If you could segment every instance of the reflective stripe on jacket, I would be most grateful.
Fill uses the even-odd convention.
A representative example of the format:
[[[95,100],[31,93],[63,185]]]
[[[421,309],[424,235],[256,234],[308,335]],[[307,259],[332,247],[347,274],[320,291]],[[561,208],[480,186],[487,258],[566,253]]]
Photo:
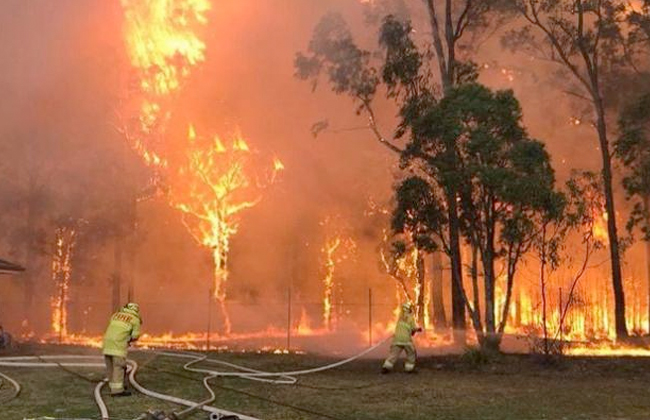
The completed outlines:
[[[140,333],[141,321],[139,314],[126,308],[122,308],[117,312],[112,315],[105,333],[103,343],[103,354],[113,356],[126,357],[128,346],[130,341],[139,338]]]

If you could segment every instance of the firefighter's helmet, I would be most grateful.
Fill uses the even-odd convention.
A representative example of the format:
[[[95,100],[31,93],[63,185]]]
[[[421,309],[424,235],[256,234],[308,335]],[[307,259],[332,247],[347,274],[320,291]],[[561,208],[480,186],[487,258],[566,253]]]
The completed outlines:
[[[140,313],[140,308],[138,304],[136,303],[131,302],[126,305],[125,304],[125,308],[130,310],[138,314]]]
[[[402,304],[402,311],[407,312],[411,312],[413,308],[413,306],[411,302],[406,302]]]

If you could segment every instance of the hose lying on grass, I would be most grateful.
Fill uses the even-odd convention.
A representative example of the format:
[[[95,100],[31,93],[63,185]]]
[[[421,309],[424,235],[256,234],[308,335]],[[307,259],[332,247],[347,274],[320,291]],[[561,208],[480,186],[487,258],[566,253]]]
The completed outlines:
[[[208,412],[212,417],[229,416],[236,416],[242,420],[261,420],[254,417],[243,415],[207,405],[215,401],[216,395],[208,382],[212,379],[218,377],[234,377],[275,384],[296,384],[297,376],[326,371],[347,364],[373,351],[385,343],[389,337],[358,354],[343,360],[323,366],[307,369],[282,372],[269,372],[253,369],[217,359],[211,359],[207,355],[185,352],[166,352],[152,351],[156,354],[173,357],[191,359],[183,367],[186,371],[207,374],[203,379],[204,387],[208,390],[210,397],[204,401],[196,402],[150,390],[138,383],[136,377],[138,365],[133,359],[127,361],[129,367],[128,378],[134,389],[146,396],[188,407],[177,414],[182,416],[198,409]],[[31,368],[45,368],[58,367],[72,373],[67,368],[71,367],[104,368],[103,358],[99,356],[77,355],[49,355],[45,356],[20,356],[0,358],[0,366]],[[106,380],[101,380],[94,389],[94,398],[103,420],[109,420],[109,415],[107,407],[101,396],[102,388],[106,385]],[[204,368],[192,367],[203,362],[232,368],[238,371],[221,371]],[[20,383],[0,372],[0,377],[11,383],[15,390],[10,399],[16,398],[21,390]],[[84,379],[89,379],[79,375]]]
[[[4,398],[5,399],[0,399],[0,404],[2,404],[10,401],[17,397],[20,393],[21,391],[21,387],[19,383],[7,375],[1,372],[0,373],[0,377],[2,378],[11,384],[14,389],[13,393],[9,396]]]
[[[389,340],[393,336],[389,336],[375,345],[351,357],[337,362],[322,366],[308,369],[279,372],[270,372],[253,369],[243,366],[220,360],[210,358],[206,355],[189,352],[156,352],[157,354],[165,356],[187,358],[193,359],[183,366],[184,369],[191,372],[208,374],[211,377],[236,377],[251,380],[276,384],[295,384],[298,380],[296,376],[306,375],[320,372],[336,368],[349,363],[362,357],[372,352]],[[210,369],[193,367],[192,366],[203,362],[223,366],[239,370],[237,371],[219,371]]]
[[[391,338],[390,336],[375,345],[349,358],[330,364],[314,368],[282,372],[268,372],[254,369],[224,361],[210,358],[206,355],[188,352],[170,352],[152,351],[158,355],[192,359],[184,365],[183,369],[189,372],[202,373],[208,375],[203,378],[203,384],[210,394],[210,398],[203,402],[191,405],[185,400],[181,401],[175,397],[165,396],[167,401],[178,403],[188,406],[188,408],[176,414],[180,416],[187,414],[197,409],[201,409],[213,413],[206,405],[214,401],[216,396],[209,384],[210,380],[217,377],[234,377],[267,383],[291,385],[298,383],[297,376],[311,374],[328,370],[344,365],[358,359],[375,350]],[[191,367],[202,362],[224,366],[239,370],[237,371],[219,371],[203,368]],[[253,418],[232,413],[231,415],[237,415],[243,420],[256,420]],[[135,368],[131,373],[130,379],[135,377],[136,363],[131,361]],[[139,390],[137,382],[132,381],[134,387]],[[155,398],[160,398],[163,394],[151,395]],[[220,415],[228,415],[227,411]]]
[[[103,357],[99,356],[77,355],[50,355],[46,356],[26,356],[8,357],[0,358],[0,366],[30,368],[48,368],[57,367],[65,369],[71,367],[104,368]],[[131,367],[129,374],[129,379],[134,388],[143,394],[151,397],[185,406],[200,408],[209,413],[214,413],[221,416],[228,415],[235,415],[239,417],[243,420],[260,420],[255,418],[246,416],[212,407],[205,405],[214,400],[214,392],[210,389],[212,397],[209,402],[195,402],[151,391],[139,384],[135,377],[137,369],[137,362],[130,360],[128,362]],[[108,410],[101,396],[101,390],[107,381],[103,380],[97,384],[94,390],[94,394],[95,400],[103,420],[109,420],[109,415]],[[16,390],[16,397],[20,391],[20,386],[18,382],[7,376],[0,373],[4,379],[12,383]]]
[[[223,410],[206,405],[213,401],[216,397],[215,393],[212,390],[207,383],[207,380],[204,380],[204,384],[211,394],[211,398],[203,402],[199,402],[199,403],[173,396],[149,390],[138,383],[135,377],[138,367],[137,363],[132,360],[127,360],[131,368],[129,375],[129,381],[136,390],[147,396],[169,402],[189,407],[193,410],[196,409],[200,409],[209,413],[214,413],[220,416],[236,416],[243,420],[261,420],[254,417],[247,416],[240,414]],[[185,410],[184,414],[189,411]]]

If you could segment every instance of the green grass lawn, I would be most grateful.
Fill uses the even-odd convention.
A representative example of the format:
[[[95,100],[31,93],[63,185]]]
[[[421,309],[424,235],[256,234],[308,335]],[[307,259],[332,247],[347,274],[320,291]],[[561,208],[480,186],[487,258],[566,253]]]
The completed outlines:
[[[458,356],[421,358],[417,375],[398,373],[383,376],[379,374],[380,360],[361,360],[330,371],[302,377],[297,385],[272,385],[230,378],[215,379],[214,383],[218,398],[215,406],[268,420],[307,419],[387,420],[394,419],[514,420],[569,419],[650,419],[650,359],[642,358],[570,358],[552,366],[544,366],[527,356],[502,356],[485,364],[475,365]],[[18,398],[0,407],[0,418],[9,420],[47,416],[66,418],[98,418],[98,411],[92,398],[93,384],[60,369],[35,370],[22,368],[0,368],[23,385],[23,391]],[[178,359],[134,352],[132,357],[145,366],[138,373],[139,382],[147,388],[193,400],[202,400],[207,394],[201,383],[201,375],[183,371]],[[311,355],[291,355],[214,353],[214,357],[255,368],[267,370],[281,370],[307,368],[329,363],[334,360]],[[137,395],[129,398],[106,399],[113,419],[131,419],[150,408],[171,410],[179,407]],[[82,353],[94,352],[88,349],[38,347],[21,350],[23,354]],[[99,379],[103,373],[87,369],[76,370],[91,379]],[[187,419],[207,419],[207,414],[197,413]],[[0,394],[7,393],[7,385],[2,386]]]

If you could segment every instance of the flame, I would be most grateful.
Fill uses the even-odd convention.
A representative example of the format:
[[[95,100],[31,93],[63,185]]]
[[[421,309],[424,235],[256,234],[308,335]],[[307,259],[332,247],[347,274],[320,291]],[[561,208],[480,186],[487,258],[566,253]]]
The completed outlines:
[[[415,310],[414,314],[416,322],[424,324],[426,327],[430,325],[429,306],[430,308],[430,294],[428,282],[421,277],[419,262],[423,257],[422,252],[415,247],[412,243],[407,244],[408,248],[402,255],[388,255],[384,249],[389,242],[388,232],[384,229],[383,238],[384,246],[380,251],[380,258],[386,272],[388,274],[396,280],[397,294],[402,297],[397,301],[411,301],[415,306]],[[399,315],[399,303],[396,310]],[[408,232],[406,237],[409,237]]]
[[[274,157],[273,165],[274,171],[281,171],[285,169],[285,167],[282,161],[276,157],[275,159]]]
[[[217,153],[226,153],[227,151],[226,147],[224,145],[219,136],[215,136],[214,139],[214,151]]]
[[[196,32],[197,28],[207,24],[207,14],[211,3],[207,0],[121,0],[124,16],[123,35],[127,52],[137,85],[134,92],[129,92],[128,96],[135,104],[137,125],[123,128],[124,133],[131,146],[147,165],[154,167],[165,167],[168,163],[159,153],[154,150],[164,133],[170,116],[169,103],[174,94],[178,92],[189,77],[193,68],[205,60],[205,44]]]
[[[238,136],[233,140],[233,151],[249,152],[250,150],[248,145],[243,138],[242,138]]]
[[[210,8],[210,2],[206,0],[121,0],[125,18],[124,31],[128,54],[132,65],[139,73],[139,84],[142,91],[153,96],[165,96],[179,89],[183,81],[189,76],[192,67],[205,60],[205,44],[192,29],[197,25],[204,25],[208,22],[206,15]]]
[[[600,242],[607,244],[609,243],[609,238],[607,225],[608,221],[608,212],[602,211],[598,212],[594,215],[594,223],[592,228],[592,232],[595,239]]]
[[[52,278],[55,288],[50,301],[52,313],[51,318],[51,326],[52,332],[60,337],[66,336],[68,332],[68,309],[70,280],[72,271],[72,258],[75,245],[77,232],[75,228],[67,227],[58,227],[55,232],[55,248],[51,266]]]
[[[323,281],[324,285],[323,312],[323,321],[326,328],[331,329],[332,319],[332,299],[334,280],[334,273],[336,266],[334,258],[334,254],[340,245],[342,240],[338,237],[327,239],[322,251],[325,256],[325,276]]]
[[[323,302],[323,324],[326,329],[331,330],[333,329],[334,290],[335,284],[335,272],[339,263],[352,257],[356,249],[356,243],[349,235],[345,234],[343,229],[339,226],[340,222],[339,218],[328,216],[320,224],[326,228],[326,235],[324,244],[321,251],[324,268],[323,285],[324,283]]]
[[[569,119],[569,124],[576,126],[578,126],[582,124],[582,119],[578,117],[571,116]]]
[[[163,173],[159,178],[169,183],[165,188],[170,205],[183,213],[183,224],[199,244],[211,250],[214,264],[213,275],[213,294],[223,314],[225,332],[231,332],[231,322],[225,305],[230,239],[238,230],[238,213],[256,205],[260,200],[259,190],[260,184],[250,172],[250,147],[240,134],[233,136],[230,148],[216,135],[211,142],[200,138],[194,125],[188,125],[185,153],[179,162],[155,150],[165,138],[167,126],[171,116],[171,105],[196,66],[205,61],[206,44],[198,34],[199,28],[206,25],[210,2],[206,0],[121,0],[124,13],[124,39],[131,65],[137,80],[137,91],[133,94],[138,122],[137,127],[127,127],[123,131],[133,148],[141,157],[144,163]],[[269,182],[274,182],[278,171],[282,169],[275,160]]]
[[[192,142],[196,139],[196,132],[194,127],[193,124],[189,124],[188,131],[188,139],[191,143]]]
[[[304,307],[301,307],[301,315],[298,326],[297,325],[296,331],[299,336],[308,336],[314,334],[314,330],[310,327],[311,322]]]
[[[504,68],[501,69],[501,74],[510,82],[514,82],[516,77],[515,76],[515,71],[510,69]]]
[[[273,327],[260,331],[247,333],[234,333],[223,335],[216,332],[208,334],[204,332],[187,332],[179,334],[170,331],[160,334],[154,334],[144,333],[134,345],[142,349],[159,348],[194,350],[206,350],[209,342],[211,350],[232,350],[279,353],[285,354],[289,352],[286,348],[269,346],[263,342],[284,340],[287,334],[286,330]],[[51,335],[43,337],[37,341],[43,343],[50,343],[55,342],[63,344],[78,345],[97,348],[101,348],[104,338],[100,335],[68,334],[59,341]],[[322,336],[326,334],[326,330],[301,329],[298,336]],[[242,346],[236,346],[232,343],[242,342]],[[298,353],[300,351],[291,350]]]

